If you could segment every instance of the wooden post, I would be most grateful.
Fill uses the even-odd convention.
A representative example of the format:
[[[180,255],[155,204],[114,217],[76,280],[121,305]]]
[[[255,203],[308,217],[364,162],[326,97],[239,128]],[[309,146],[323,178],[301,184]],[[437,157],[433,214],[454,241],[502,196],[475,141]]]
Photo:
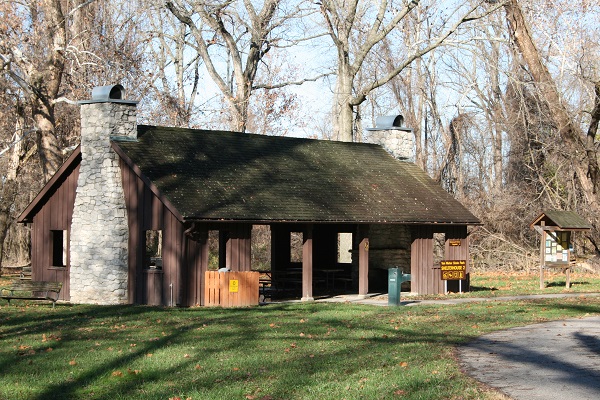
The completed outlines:
[[[303,235],[302,265],[302,301],[314,301],[313,294],[313,289],[312,285],[313,277],[313,224],[308,224],[305,228]]]
[[[541,232],[540,251],[540,289],[544,289],[544,276],[545,254],[546,231],[542,230]],[[545,224],[544,225],[544,221],[542,221],[541,223],[542,229]]]
[[[365,298],[368,293],[368,280],[369,258],[369,225],[359,225],[358,232],[358,238],[359,246],[358,253],[359,257],[358,296],[360,298]]]

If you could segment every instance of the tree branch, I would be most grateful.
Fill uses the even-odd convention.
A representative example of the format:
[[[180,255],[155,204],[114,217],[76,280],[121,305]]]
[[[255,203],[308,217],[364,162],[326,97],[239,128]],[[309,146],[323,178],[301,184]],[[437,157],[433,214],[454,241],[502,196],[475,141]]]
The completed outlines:
[[[293,81],[283,82],[275,85],[267,84],[257,84],[253,86],[253,89],[265,89],[267,90],[283,88],[283,87],[288,86],[294,85],[299,86],[307,82],[313,82],[318,80],[324,77],[334,75],[334,72],[328,72],[314,77],[308,78],[303,79],[299,81]]]

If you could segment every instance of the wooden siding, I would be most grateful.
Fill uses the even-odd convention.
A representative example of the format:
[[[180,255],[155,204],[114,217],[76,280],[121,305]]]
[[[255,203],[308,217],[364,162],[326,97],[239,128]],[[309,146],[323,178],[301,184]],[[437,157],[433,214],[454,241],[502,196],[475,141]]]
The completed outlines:
[[[225,249],[226,247],[225,256],[226,268],[232,271],[250,271],[251,267],[251,236],[252,224],[232,224],[220,229],[227,230]]]
[[[445,233],[444,260],[466,260],[467,264],[467,274],[470,272],[469,267],[469,260],[467,230],[467,226],[447,226],[449,227],[425,225],[426,226],[415,226],[411,228],[412,235],[411,254],[411,292],[421,294],[440,294],[445,292],[445,283],[441,278],[440,265],[434,265],[433,251],[434,247],[433,233]],[[459,286],[456,281],[448,281],[448,290],[457,291]],[[469,280],[462,282],[462,290],[466,292],[469,288]],[[450,240],[460,240],[460,246],[450,246]]]
[[[467,226],[457,226],[455,227],[449,227],[445,229],[445,248],[444,252],[446,260],[466,260],[466,269],[467,279],[462,281],[459,286],[459,281],[447,281],[447,290],[452,292],[469,291],[470,287],[470,268],[469,243],[467,233]],[[453,242],[460,241],[460,246],[451,245],[451,241]]]
[[[432,294],[443,293],[443,285],[440,274],[439,266],[434,266],[433,253],[433,228],[430,226],[414,226],[412,230],[411,257],[411,291],[421,294]]]
[[[185,233],[184,224],[161,200],[156,194],[137,174],[128,164],[121,160],[120,164],[122,172],[123,184],[128,214],[129,232],[129,272],[128,299],[130,303],[142,304],[149,299],[147,278],[144,270],[148,266],[144,265],[145,253],[145,231],[150,230],[162,230],[162,293],[161,304],[167,306],[190,306],[203,304],[203,276],[208,264],[207,234],[201,239],[194,240]]]
[[[34,213],[31,234],[31,248],[32,280],[62,282],[63,286],[58,299],[66,301],[70,300],[70,287],[69,272],[70,268],[69,249],[69,242],[77,181],[79,173],[79,162],[71,164],[49,190],[45,193],[44,198],[38,205],[38,210]],[[64,231],[66,247],[65,252],[67,257],[63,259],[64,266],[52,266],[53,247],[52,230],[57,231]]]

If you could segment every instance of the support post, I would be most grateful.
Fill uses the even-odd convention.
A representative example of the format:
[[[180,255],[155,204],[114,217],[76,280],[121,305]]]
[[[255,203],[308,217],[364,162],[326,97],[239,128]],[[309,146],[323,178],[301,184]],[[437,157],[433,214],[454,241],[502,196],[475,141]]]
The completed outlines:
[[[303,235],[302,264],[302,301],[314,301],[313,294],[313,276],[313,224],[308,224],[305,228]]]
[[[544,289],[544,275],[545,253],[546,231],[542,231],[540,242],[540,289]],[[542,220],[542,226],[544,225]]]
[[[358,230],[358,241],[359,245],[358,252],[359,257],[358,296],[360,298],[366,298],[368,293],[368,281],[369,259],[369,225],[359,225]]]

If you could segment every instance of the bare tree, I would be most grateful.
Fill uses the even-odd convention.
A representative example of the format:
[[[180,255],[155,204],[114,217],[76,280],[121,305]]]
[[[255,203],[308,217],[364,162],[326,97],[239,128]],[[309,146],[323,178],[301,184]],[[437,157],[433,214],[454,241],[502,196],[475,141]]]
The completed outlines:
[[[0,161],[4,167],[0,173],[3,191],[0,200],[0,243],[4,243],[6,232],[12,232],[14,219],[31,198],[61,165],[63,160],[78,141],[79,121],[77,109],[73,105],[75,99],[88,98],[91,86],[130,77],[142,67],[138,49],[140,45],[131,18],[124,13],[130,7],[125,3],[118,6],[105,0],[79,0],[68,2],[57,0],[27,0],[23,1],[5,1],[0,3],[0,29],[3,33],[0,39],[0,88],[3,98],[0,116],[5,121],[0,132],[3,153]],[[29,160],[37,154],[39,161],[35,167]]]
[[[279,83],[273,86],[255,83],[259,69],[265,60],[265,55],[278,46],[286,45],[295,39],[283,36],[292,20],[305,16],[309,11],[303,10],[301,1],[297,5],[285,3],[280,0],[266,0],[259,9],[250,0],[221,2],[190,0],[167,0],[166,6],[180,22],[187,26],[194,39],[195,50],[202,59],[208,74],[228,103],[232,118],[230,125],[231,129],[244,132],[247,128],[250,100],[253,90],[260,88],[277,88],[289,84],[297,84],[317,78],[304,79],[296,82]]]
[[[27,97],[31,108],[32,119],[36,130],[40,163],[46,179],[50,178],[59,167],[62,161],[62,155],[56,135],[55,102],[58,97],[65,66],[66,36],[66,26],[62,3],[58,0],[49,0],[39,1],[31,0],[26,3],[8,2],[3,5],[5,30],[6,34],[0,42],[0,70],[10,79],[23,90]]]
[[[598,188],[600,175],[596,137],[598,126],[597,122],[600,117],[600,91],[596,88],[592,97],[593,106],[590,112],[590,123],[586,132],[577,122],[558,89],[556,81],[551,74],[541,53],[536,45],[526,16],[517,0],[508,0],[504,6],[509,27],[510,36],[530,75],[543,102],[543,106],[553,124],[553,128],[557,133],[560,146],[555,148],[553,152],[546,150],[545,154],[561,157],[566,162],[561,173],[557,172],[551,175],[556,182],[542,182],[547,188],[557,188],[556,193],[560,193],[560,184],[568,183],[569,176],[574,177],[574,183],[568,186],[573,189],[561,203],[571,207],[581,202],[577,207],[584,211],[595,227],[594,233],[588,237],[600,253],[600,245],[598,241],[600,220],[597,219],[600,212],[598,204]],[[593,87],[597,88],[599,84],[595,83]]]
[[[336,0],[324,0],[321,4],[321,11],[325,19],[329,34],[337,52],[337,79],[334,91],[333,113],[334,117],[334,136],[340,140],[347,141],[354,141],[353,122],[353,112],[366,98],[372,91],[388,82],[407,68],[411,63],[438,47],[464,23],[479,18],[496,10],[499,5],[482,6],[486,1],[476,1],[474,5],[460,6],[449,13],[453,18],[447,18],[440,15],[437,21],[440,25],[435,29],[436,33],[423,42],[414,43],[412,47],[402,49],[400,58],[395,60],[396,67],[382,76],[375,76],[367,83],[360,87],[356,86],[356,78],[365,64],[368,57],[375,57],[378,53],[380,43],[419,5],[419,1],[399,2],[392,0],[381,0],[378,4],[359,0],[346,1]],[[436,19],[433,15],[435,8],[430,8],[421,23],[433,23]]]
[[[162,7],[150,7],[143,11],[148,23],[148,34],[152,39],[148,50],[156,67],[149,88],[153,93],[156,100],[150,118],[157,123],[189,127],[197,123],[197,115],[201,112],[196,105],[196,100],[201,82],[201,72],[202,58],[195,52],[190,52],[190,31],[188,26],[179,22],[170,12]]]
[[[565,145],[569,147],[571,155],[582,151],[587,157],[584,163],[577,162],[573,164],[580,185],[589,202],[595,202],[595,197],[599,181],[599,171],[597,151],[594,144],[596,132],[589,131],[584,135],[580,128],[575,124],[558,91],[555,83],[534,42],[527,22],[517,0],[508,0],[505,5],[506,14],[509,25],[509,31],[514,42],[518,48],[549,109],[550,114]]]

